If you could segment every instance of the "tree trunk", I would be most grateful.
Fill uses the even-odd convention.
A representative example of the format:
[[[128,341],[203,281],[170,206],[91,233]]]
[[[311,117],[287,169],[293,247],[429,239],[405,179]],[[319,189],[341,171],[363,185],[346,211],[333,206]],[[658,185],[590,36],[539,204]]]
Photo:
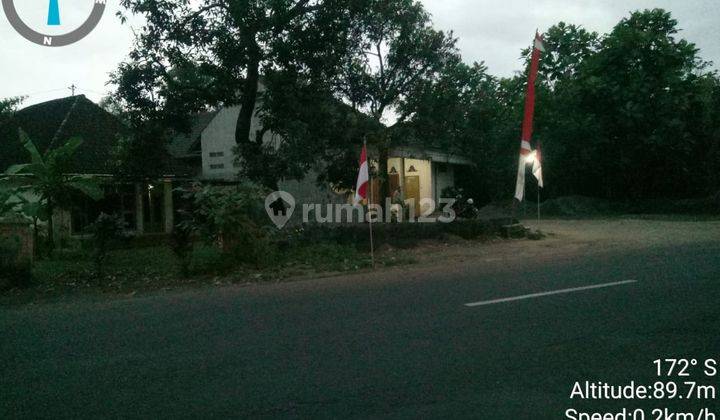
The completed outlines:
[[[53,219],[54,213],[54,205],[48,202],[47,208],[48,212],[48,229],[47,246],[47,250],[48,254],[53,252],[55,247],[54,238],[54,223]]]
[[[39,243],[38,222],[39,221],[38,217],[34,217],[33,220],[33,249],[32,251],[34,256],[37,257],[39,256]]]
[[[379,181],[379,189],[380,205],[384,212],[389,210],[386,206],[386,198],[389,197],[388,172],[388,167],[389,149],[383,141],[379,149],[378,161],[378,172],[376,176]]]
[[[251,54],[250,61],[247,68],[247,75],[243,84],[243,88],[240,114],[239,112],[235,136],[236,144],[250,144],[251,140],[250,138],[252,118],[254,114],[257,99],[259,76],[260,55],[257,51],[255,54]]]

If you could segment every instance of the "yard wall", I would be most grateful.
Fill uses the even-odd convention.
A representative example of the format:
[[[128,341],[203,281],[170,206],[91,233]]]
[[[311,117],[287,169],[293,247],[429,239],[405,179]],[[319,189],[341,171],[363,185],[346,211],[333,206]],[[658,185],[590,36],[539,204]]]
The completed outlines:
[[[34,255],[34,246],[32,229],[29,221],[18,219],[0,219],[0,239],[5,240],[18,240],[20,247],[18,255],[18,261],[27,261],[32,262]]]

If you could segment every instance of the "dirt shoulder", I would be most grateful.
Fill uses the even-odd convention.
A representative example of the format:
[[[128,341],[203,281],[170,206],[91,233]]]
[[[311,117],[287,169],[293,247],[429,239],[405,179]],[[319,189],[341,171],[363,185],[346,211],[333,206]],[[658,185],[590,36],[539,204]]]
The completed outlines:
[[[536,258],[574,258],[586,255],[625,250],[629,251],[654,247],[661,247],[710,242],[720,242],[720,220],[700,221],[672,220],[658,220],[650,218],[626,217],[622,218],[583,220],[566,220],[554,219],[521,221],[526,226],[533,229],[538,229],[547,235],[543,240],[536,241],[526,240],[495,240],[484,242],[453,240],[446,243],[427,243],[413,249],[400,251],[401,255],[412,258],[418,262],[412,269],[421,269],[438,265],[446,267],[456,264],[471,263],[509,263]]]
[[[397,261],[374,270],[366,269],[347,272],[310,272],[282,277],[260,274],[239,274],[225,278],[215,278],[211,281],[174,284],[167,288],[115,293],[91,289],[57,296],[18,291],[0,298],[0,306],[15,306],[30,303],[47,303],[80,299],[102,300],[134,298],[149,294],[178,292],[217,287],[245,286],[261,289],[270,284],[282,284],[295,283],[294,288],[331,286],[337,282],[353,281],[359,278],[369,281],[389,282],[438,274],[446,276],[479,269],[484,272],[506,269],[510,266],[549,263],[556,264],[598,254],[705,243],[720,242],[720,220],[688,221],[629,217],[607,219],[563,220],[555,219],[523,221],[527,227],[540,230],[548,236],[540,241],[495,239],[486,241],[467,241],[455,237],[443,242],[423,242],[410,249],[397,249],[385,248],[378,250],[377,258],[385,262]]]

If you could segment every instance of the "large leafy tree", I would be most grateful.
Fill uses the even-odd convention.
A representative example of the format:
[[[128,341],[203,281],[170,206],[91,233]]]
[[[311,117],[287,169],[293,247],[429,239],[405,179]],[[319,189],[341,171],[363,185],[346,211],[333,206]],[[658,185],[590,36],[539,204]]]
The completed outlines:
[[[266,79],[268,88],[264,95],[262,114],[264,130],[271,129],[283,139],[279,145],[249,154],[242,168],[258,167],[258,176],[263,168],[275,168],[274,176],[294,169],[296,177],[310,166],[298,166],[297,162],[322,162],[318,179],[343,187],[353,187],[356,175],[359,146],[365,139],[378,153],[379,166],[377,177],[385,182],[389,149],[395,144],[405,142],[419,132],[406,127],[423,105],[418,98],[441,79],[443,73],[455,68],[461,62],[452,35],[433,29],[429,16],[420,3],[410,0],[374,0],[360,2],[346,22],[344,54],[338,70],[331,79],[317,80],[293,70],[268,73]],[[428,143],[438,143],[429,134],[419,139]],[[382,181],[383,193],[387,194],[387,183]]]
[[[30,154],[31,162],[26,164],[12,165],[2,176],[3,180],[17,186],[16,190],[17,194],[30,193],[36,196],[38,202],[47,216],[48,224],[48,243],[51,250],[54,246],[54,227],[52,215],[55,209],[66,209],[71,207],[73,198],[81,194],[96,200],[103,198],[103,191],[100,185],[92,177],[80,175],[73,175],[72,168],[74,155],[83,141],[78,138],[73,138],[67,141],[63,146],[49,150],[44,154],[40,154],[33,142],[24,131],[20,130],[20,138],[25,148]]]
[[[658,9],[635,12],[618,23],[610,33],[601,37],[578,26],[560,23],[545,31],[546,53],[542,55],[536,109],[535,138],[542,141],[547,196],[578,194],[621,200],[698,196],[711,191],[717,168],[712,155],[717,148],[717,105],[714,94],[718,76],[708,70],[695,45],[679,37],[678,24],[668,12]],[[501,81],[500,101],[508,108],[509,124],[515,121],[515,127],[505,141],[516,154],[526,79],[526,73]],[[509,177],[501,182],[509,186],[513,181]],[[524,50],[523,56],[529,58],[529,50]],[[517,163],[509,163],[511,169]]]
[[[577,109],[591,116],[596,129],[594,152],[584,164],[596,170],[598,177],[588,184],[598,193],[609,198],[634,198],[665,197],[697,192],[693,186],[687,184],[688,174],[697,164],[693,158],[693,147],[700,140],[691,134],[690,120],[695,96],[704,89],[698,82],[707,65],[699,59],[696,45],[678,37],[677,21],[665,10],[654,9],[634,13],[624,19],[601,41],[600,50],[581,65],[577,81],[580,100]]]
[[[589,178],[601,180],[602,176],[592,162],[597,156],[596,146],[599,132],[597,122],[592,113],[582,111],[581,103],[584,99],[584,94],[578,81],[580,72],[585,62],[597,54],[600,47],[600,36],[596,33],[590,32],[580,26],[561,22],[549,28],[543,35],[547,53],[542,55],[536,99],[538,103],[536,109],[536,139],[542,142],[545,159],[544,168],[545,177],[558,182],[548,182],[546,195],[579,194],[587,194],[587,182]],[[517,100],[513,106],[516,111],[516,121],[520,121],[524,105],[523,99],[527,74],[523,74],[519,81],[523,87],[518,91]],[[528,48],[522,52],[529,68],[531,50]],[[529,189],[535,188],[537,184],[529,182]]]
[[[161,121],[175,128],[187,128],[187,115],[214,106],[241,106],[235,136],[240,152],[248,156],[262,152],[264,132],[253,131],[251,123],[260,108],[262,92],[258,90],[262,75],[286,72],[300,76],[308,82],[327,80],[332,73],[336,63],[346,50],[348,21],[353,12],[352,2],[340,0],[215,0],[193,1],[124,0],[120,3],[131,13],[142,15],[148,21],[139,35],[128,60],[120,65],[113,78],[119,96],[132,121]]]
[[[502,102],[504,98],[500,81],[487,73],[487,68],[482,64],[468,65],[459,61],[447,64],[436,80],[425,81],[409,98],[408,105],[416,111],[404,127],[404,134],[422,140],[421,144],[471,159],[475,166],[457,171],[457,178],[468,194],[476,200],[488,201],[496,197],[501,189],[508,186],[502,179],[512,176],[510,162],[517,161],[516,150],[508,146],[517,122],[512,108]]]
[[[273,185],[278,179],[291,178],[300,179],[312,172],[318,182],[331,184],[339,188],[353,188],[357,174],[358,147],[369,133],[377,132],[382,126],[370,117],[338,99],[332,89],[332,84],[327,81],[310,81],[294,72],[285,71],[272,73],[266,76],[267,89],[263,96],[263,109],[260,113],[264,130],[272,130],[275,140],[252,153],[240,153],[242,174],[254,180],[263,180],[265,185]]]
[[[387,161],[389,150],[397,138],[392,134],[417,112],[417,103],[411,96],[428,83],[437,79],[448,63],[455,63],[460,59],[455,40],[451,33],[445,33],[434,29],[429,15],[419,2],[411,0],[367,0],[367,9],[353,21],[351,36],[351,53],[347,58],[342,71],[336,79],[335,91],[346,103],[370,116],[380,128],[368,136],[368,142],[378,150],[378,177],[381,181],[381,196],[387,196]]]

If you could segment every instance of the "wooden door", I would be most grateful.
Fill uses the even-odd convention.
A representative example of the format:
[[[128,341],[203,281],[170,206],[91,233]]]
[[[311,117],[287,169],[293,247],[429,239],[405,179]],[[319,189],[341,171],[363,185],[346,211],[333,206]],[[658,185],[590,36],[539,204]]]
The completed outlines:
[[[392,197],[394,192],[396,191],[399,186],[400,188],[400,179],[399,174],[389,174],[388,179],[389,188],[388,189],[388,193],[389,197]]]
[[[380,179],[374,178],[370,181],[372,185],[368,185],[369,190],[367,192],[369,200],[368,199],[368,204],[381,204],[380,193]]]
[[[406,201],[410,200],[414,200],[415,214],[416,216],[420,214],[420,176],[406,176],[405,179],[404,198]]]

